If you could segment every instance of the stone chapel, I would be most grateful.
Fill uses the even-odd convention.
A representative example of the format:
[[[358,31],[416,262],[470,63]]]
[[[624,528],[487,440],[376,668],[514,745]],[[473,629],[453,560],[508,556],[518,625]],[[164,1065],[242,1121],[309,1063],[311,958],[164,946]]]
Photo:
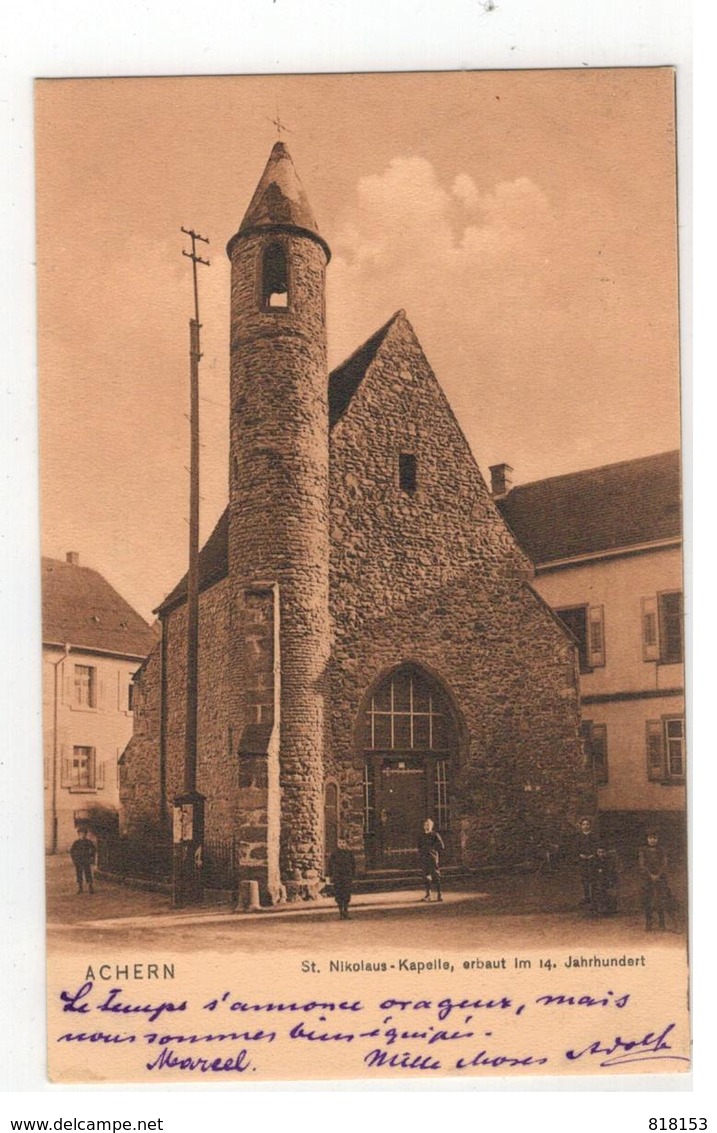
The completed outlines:
[[[242,877],[258,881],[264,903],[318,890],[328,855],[339,839],[355,851],[361,874],[384,876],[416,865],[416,840],[424,818],[432,817],[447,846],[446,863],[466,869],[519,860],[532,846],[562,840],[591,798],[579,741],[578,663],[575,641],[531,585],[532,567],[497,509],[453,413],[404,312],[399,311],[336,370],[328,372],[324,281],[330,256],[285,144],[277,142],[228,252],[232,267],[229,504],[200,555],[198,788],[206,799],[206,838],[234,838]],[[163,635],[136,678],[134,735],[121,761],[123,824],[129,838],[167,828],[182,781],[185,704],[186,578],[158,607]]]

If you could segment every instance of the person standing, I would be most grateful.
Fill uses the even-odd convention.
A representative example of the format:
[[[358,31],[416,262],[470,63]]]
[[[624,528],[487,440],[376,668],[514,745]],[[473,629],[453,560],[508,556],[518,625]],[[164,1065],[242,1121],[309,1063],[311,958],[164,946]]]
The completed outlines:
[[[646,835],[646,844],[639,849],[639,867],[642,880],[642,899],[645,916],[645,929],[651,932],[653,925],[653,914],[657,913],[659,930],[665,930],[665,913],[670,897],[667,875],[667,857],[664,849],[660,846],[658,833],[654,830],[649,830]]]
[[[588,817],[583,817],[580,822],[578,833],[576,837],[576,858],[579,868],[583,892],[582,904],[590,906],[592,900],[591,883],[592,867],[596,856],[597,846],[597,838],[593,831],[592,820]]]
[[[418,845],[419,858],[421,870],[425,878],[425,895],[421,900],[426,901],[431,901],[431,882],[435,885],[437,895],[436,900],[442,902],[442,895],[440,865],[440,854],[446,848],[440,835],[434,828],[433,819],[428,818],[424,821],[422,832],[419,836]]]
[[[77,893],[83,893],[83,881],[87,881],[88,890],[91,895],[94,891],[92,870],[96,859],[96,848],[93,841],[88,838],[88,833],[86,829],[80,829],[78,838],[73,843],[70,849],[70,856],[75,868],[77,881]]]
[[[345,843],[340,843],[331,854],[328,865],[329,878],[333,887],[335,899],[339,910],[340,919],[349,919],[348,909],[352,894],[352,888],[356,870],[355,855],[346,847]]]
[[[597,845],[596,855],[591,864],[591,892],[592,910],[595,915],[600,917],[617,913],[618,903],[618,874],[616,856],[615,852],[602,845]]]

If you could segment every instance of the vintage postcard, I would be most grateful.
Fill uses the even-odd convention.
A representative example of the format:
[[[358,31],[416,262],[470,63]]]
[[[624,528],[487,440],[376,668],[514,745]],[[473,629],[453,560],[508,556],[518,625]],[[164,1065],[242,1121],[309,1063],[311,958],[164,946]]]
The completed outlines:
[[[462,1081],[681,1074],[691,1068],[687,937],[686,782],[674,72],[669,68],[41,81],[35,86],[43,563],[44,785],[47,903],[49,1078],[61,1083],[241,1083],[285,1080]]]

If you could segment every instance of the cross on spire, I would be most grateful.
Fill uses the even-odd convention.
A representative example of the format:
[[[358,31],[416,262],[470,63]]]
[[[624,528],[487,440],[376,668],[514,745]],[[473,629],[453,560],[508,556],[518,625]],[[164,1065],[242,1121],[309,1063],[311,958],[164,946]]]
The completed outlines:
[[[276,116],[277,117],[268,119],[276,128],[279,139],[280,141],[282,133],[292,133],[294,132],[283,124],[280,118],[278,109]]]

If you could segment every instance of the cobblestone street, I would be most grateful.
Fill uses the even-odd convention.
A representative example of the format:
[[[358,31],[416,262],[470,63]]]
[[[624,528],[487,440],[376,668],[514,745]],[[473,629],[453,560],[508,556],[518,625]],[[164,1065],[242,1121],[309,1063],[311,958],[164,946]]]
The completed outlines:
[[[616,948],[637,951],[655,943],[676,948],[685,947],[685,934],[676,931],[646,933],[639,903],[639,886],[635,872],[626,871],[621,878],[620,910],[617,916],[601,919],[592,918],[579,903],[579,881],[570,870],[505,876],[477,882],[474,890],[447,891],[442,904],[420,902],[420,890],[361,895],[353,900],[350,922],[339,921],[333,900],[287,906],[254,914],[234,913],[229,904],[205,905],[196,909],[173,910],[168,896],[99,881],[94,895],[75,893],[74,876],[69,862],[60,857],[48,859],[48,901],[49,947],[86,954],[103,946],[201,951],[313,949],[348,951],[353,958],[363,951],[387,947],[412,950],[459,949],[484,957],[492,950],[556,947],[563,949]],[[674,888],[681,901],[684,896],[676,876]]]

